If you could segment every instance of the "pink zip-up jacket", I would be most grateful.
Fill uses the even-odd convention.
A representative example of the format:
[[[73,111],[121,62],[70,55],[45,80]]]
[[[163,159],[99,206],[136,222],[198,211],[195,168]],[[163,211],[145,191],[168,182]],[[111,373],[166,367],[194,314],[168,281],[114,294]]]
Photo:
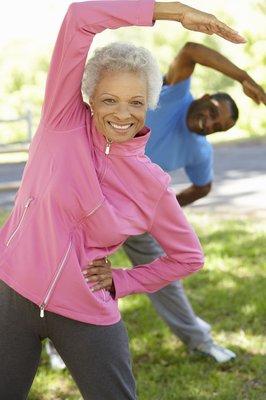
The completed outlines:
[[[199,269],[203,264],[203,255],[198,239],[186,220],[173,192],[168,188],[170,177],[144,155],[145,146],[150,132],[145,127],[139,136],[123,144],[112,143],[108,153],[104,136],[96,131],[89,107],[83,101],[81,93],[81,83],[87,54],[94,35],[106,29],[134,25],[151,26],[154,6],[153,0],[95,0],[71,4],[61,27],[52,58],[46,89],[41,121],[30,148],[29,157],[12,212],[0,233],[0,278],[16,291],[38,305],[42,317],[46,310],[77,320],[94,324],[107,325],[116,323],[120,318],[116,299],[133,293],[154,292],[173,281],[186,276]],[[116,295],[114,299],[106,290],[93,292],[81,273],[92,260],[110,255],[130,236],[140,234],[149,231],[162,246],[166,255],[147,265],[141,265],[131,270],[113,269],[113,277]]]

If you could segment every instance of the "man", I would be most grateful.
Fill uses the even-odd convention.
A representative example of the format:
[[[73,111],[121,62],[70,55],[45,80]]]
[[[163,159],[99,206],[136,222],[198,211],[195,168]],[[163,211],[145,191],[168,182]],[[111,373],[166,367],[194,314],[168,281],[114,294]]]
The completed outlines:
[[[245,94],[251,98],[258,104],[262,103],[266,104],[266,95],[264,91],[250,76],[219,53],[198,43],[187,43],[177,55],[173,61],[164,79],[164,85],[161,92],[159,105],[155,111],[150,111],[145,124],[151,128],[152,134],[146,149],[146,154],[167,172],[183,167],[192,184],[187,188],[176,195],[177,200],[181,206],[185,206],[205,196],[210,192],[213,177],[212,160],[212,147],[205,136],[222,131],[226,131],[234,126],[238,118],[238,109],[233,99],[226,93],[206,94],[199,99],[194,100],[190,91],[190,79],[197,63],[211,68],[220,72],[241,83]],[[197,350],[212,357],[219,363],[228,361],[236,357],[233,352],[214,343],[210,333],[210,325],[195,315],[185,293],[181,282],[177,281],[149,296],[158,313],[174,333],[187,345],[190,350]],[[129,238],[123,246],[133,265],[148,263],[163,254],[162,249],[151,236],[146,234]]]

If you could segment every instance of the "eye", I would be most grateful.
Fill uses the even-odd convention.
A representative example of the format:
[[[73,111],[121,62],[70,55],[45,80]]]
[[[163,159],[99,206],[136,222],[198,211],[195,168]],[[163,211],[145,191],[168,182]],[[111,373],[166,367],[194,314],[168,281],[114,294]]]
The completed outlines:
[[[132,105],[137,106],[143,106],[144,104],[144,103],[140,101],[135,100],[131,102]]]
[[[215,107],[211,107],[210,112],[211,117],[214,118],[218,117],[219,113],[217,108]]]
[[[106,98],[108,99],[104,99],[103,102],[106,104],[114,104],[115,102],[115,100],[111,98]]]

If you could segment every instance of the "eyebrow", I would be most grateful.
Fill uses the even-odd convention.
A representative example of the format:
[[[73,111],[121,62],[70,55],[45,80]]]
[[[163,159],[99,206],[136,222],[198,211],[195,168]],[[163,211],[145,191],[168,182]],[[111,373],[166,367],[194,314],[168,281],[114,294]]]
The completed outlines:
[[[216,108],[215,109],[217,112],[218,117],[220,115],[220,111],[219,104],[217,101],[213,100],[211,100],[212,106]]]
[[[99,95],[101,96],[106,95],[110,96],[118,98],[116,97],[119,97],[115,95],[110,93],[103,93]],[[145,97],[141,95],[137,95],[135,96],[130,97],[133,98],[140,98],[144,99]]]
[[[106,95],[108,96],[119,97],[114,94],[110,93],[103,92],[105,93],[101,93],[100,96],[106,96]],[[142,94],[137,94],[136,96],[132,96],[132,98],[139,97],[143,98],[144,100],[144,96],[140,95]]]

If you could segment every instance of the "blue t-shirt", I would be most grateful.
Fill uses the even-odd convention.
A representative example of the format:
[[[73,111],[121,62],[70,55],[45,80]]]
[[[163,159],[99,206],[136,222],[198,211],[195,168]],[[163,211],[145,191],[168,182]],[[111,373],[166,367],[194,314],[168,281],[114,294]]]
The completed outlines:
[[[146,125],[151,128],[151,135],[146,148],[146,153],[149,158],[163,169],[168,172],[184,167],[186,173],[193,184],[202,186],[212,181],[213,177],[213,154],[212,147],[205,137],[192,132],[188,128],[186,122],[186,117],[188,109],[194,99],[190,91],[190,78],[174,85],[164,85],[162,88],[157,109],[148,111],[146,121]]]

